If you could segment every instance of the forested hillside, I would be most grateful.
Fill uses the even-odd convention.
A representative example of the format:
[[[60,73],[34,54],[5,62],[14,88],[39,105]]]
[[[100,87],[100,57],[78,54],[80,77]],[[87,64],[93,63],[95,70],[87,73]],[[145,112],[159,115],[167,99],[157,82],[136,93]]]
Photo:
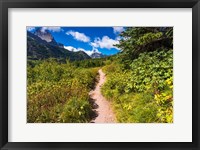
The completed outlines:
[[[42,39],[36,35],[30,32],[27,32],[27,56],[28,60],[41,60],[51,58],[58,58],[56,59],[65,62],[65,59],[74,60],[79,60],[90,59],[90,58],[86,53],[82,51],[76,52],[72,52],[65,49],[64,48],[61,44],[57,43],[54,39],[50,42],[45,41],[47,40]],[[50,37],[50,34],[49,35]]]

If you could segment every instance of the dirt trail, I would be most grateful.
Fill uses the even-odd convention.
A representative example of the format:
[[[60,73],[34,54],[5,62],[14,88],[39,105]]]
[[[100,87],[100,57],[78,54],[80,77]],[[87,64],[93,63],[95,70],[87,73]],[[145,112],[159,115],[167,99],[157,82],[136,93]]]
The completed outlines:
[[[104,83],[106,79],[106,77],[101,68],[98,72],[100,77],[99,81],[94,90],[90,91],[89,96],[90,94],[91,99],[93,99],[94,103],[95,107],[96,105],[95,109],[93,109],[96,113],[97,114],[96,118],[95,118],[90,122],[97,123],[114,123],[115,121],[115,116],[113,112],[110,104],[101,93],[101,87]]]

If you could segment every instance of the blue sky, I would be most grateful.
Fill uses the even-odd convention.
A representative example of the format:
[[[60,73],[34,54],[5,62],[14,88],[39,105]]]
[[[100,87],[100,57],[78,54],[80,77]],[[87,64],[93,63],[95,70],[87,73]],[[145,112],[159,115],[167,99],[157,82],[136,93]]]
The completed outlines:
[[[120,52],[120,49],[114,46],[114,44],[118,44],[120,38],[119,34],[126,28],[122,27],[62,27],[49,26],[45,27],[41,27],[43,31],[48,30],[53,36],[56,41],[60,43],[64,44],[65,48],[69,50],[78,51],[83,50],[81,51],[85,51],[88,54],[90,54],[92,50],[95,50],[103,54],[110,55],[116,54],[116,53]],[[28,32],[29,31],[34,32],[35,28],[36,27],[27,27]]]

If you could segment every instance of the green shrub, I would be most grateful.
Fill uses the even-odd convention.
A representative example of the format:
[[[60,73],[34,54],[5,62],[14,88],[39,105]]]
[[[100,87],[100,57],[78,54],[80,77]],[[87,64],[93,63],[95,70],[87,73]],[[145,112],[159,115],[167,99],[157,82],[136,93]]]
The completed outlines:
[[[48,60],[41,63],[32,67],[28,67],[27,73],[28,79],[27,92],[28,90],[27,118],[28,122],[40,122],[44,123],[51,122],[53,123],[58,122],[73,122],[71,123],[80,122],[89,122],[91,118],[91,113],[92,109],[89,103],[89,97],[88,93],[93,87],[95,83],[95,79],[97,74],[98,68],[86,69],[88,68],[79,68],[75,67],[72,63],[68,62],[65,64],[61,64],[57,62],[52,60]]]
[[[108,99],[111,100],[114,106],[117,117],[118,122],[152,122],[169,123],[173,122],[173,51],[171,50],[167,51],[163,50],[164,51],[158,51],[141,53],[139,57],[130,63],[130,69],[125,69],[122,64],[114,63],[104,67],[104,70],[107,74],[107,82],[103,85],[102,90],[103,95]]]

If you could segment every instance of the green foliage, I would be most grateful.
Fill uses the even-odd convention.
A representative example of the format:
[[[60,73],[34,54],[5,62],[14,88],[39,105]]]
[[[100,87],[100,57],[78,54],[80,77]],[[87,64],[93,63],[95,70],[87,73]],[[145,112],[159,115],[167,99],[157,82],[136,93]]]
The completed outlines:
[[[139,58],[135,60],[130,64],[132,72],[132,78],[130,79],[130,83],[131,83],[135,86],[129,88],[137,92],[143,92],[145,91],[152,86],[158,90],[162,90],[164,88],[165,84],[165,80],[171,77],[173,72],[173,51],[171,50],[168,51],[161,51],[157,52],[157,51],[146,53],[142,53]]]
[[[105,65],[104,62],[106,59],[107,58],[99,58],[95,59],[89,59],[78,61],[74,61],[73,64],[77,67],[85,68],[100,67]]]
[[[95,76],[96,78],[98,68],[87,69],[85,68],[78,68],[68,61],[66,64],[61,64],[55,61],[50,59],[51,60],[46,60],[39,64],[34,67],[28,66],[27,72],[28,80],[28,85],[27,89],[28,91],[28,95],[27,116],[28,122],[41,122],[45,123],[50,122],[90,122],[92,109],[89,102],[89,97],[88,93],[94,85],[95,81]]]
[[[103,68],[107,75],[107,80],[102,89],[104,96],[112,101],[114,106],[118,121],[121,122],[158,122],[162,123],[167,122],[173,122],[173,80],[172,76],[173,70],[173,51],[171,50],[167,51],[163,50],[164,51],[158,51],[141,53],[139,57],[130,63],[130,69],[125,69],[122,64],[117,63],[113,63]]]
[[[161,32],[154,33],[150,32],[148,33],[147,33],[140,37],[138,39],[136,42],[136,44],[140,46],[145,45],[158,39],[162,37],[163,33]]]
[[[164,49],[172,49],[173,47],[173,28],[171,27],[128,27],[125,31],[121,33],[121,35],[122,39],[121,39],[119,44],[115,45],[117,46],[123,51],[122,56],[122,61],[126,60],[130,60],[134,59],[138,57],[140,53],[158,50],[159,49],[163,50]]]

